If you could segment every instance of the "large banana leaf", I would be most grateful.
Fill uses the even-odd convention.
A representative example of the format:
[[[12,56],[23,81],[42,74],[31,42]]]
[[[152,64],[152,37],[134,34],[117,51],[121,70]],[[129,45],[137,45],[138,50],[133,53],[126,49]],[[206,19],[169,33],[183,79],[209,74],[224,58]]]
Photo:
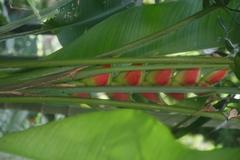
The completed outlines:
[[[62,59],[91,58],[121,47],[131,42],[153,33],[163,30],[187,17],[192,15],[202,9],[202,1],[188,0],[182,0],[182,1],[163,3],[156,5],[150,5],[132,8],[115,15],[102,22],[95,26],[69,45],[58,51],[47,59]],[[223,9],[219,8],[206,15],[199,19],[194,20],[193,22],[175,31],[168,34],[151,44],[146,46],[137,46],[141,48],[128,52],[127,56],[140,56],[147,55],[149,56],[157,54],[163,54],[207,48],[221,46],[225,43],[223,39],[225,35],[223,28],[219,24],[219,16],[223,19],[225,24],[231,32],[229,34],[229,38],[236,42],[240,40],[239,31],[238,32],[239,25],[233,20],[236,20],[235,14],[230,13]],[[232,2],[232,6],[236,5],[237,1],[236,0]]]
[[[31,129],[21,132],[8,135],[0,139],[0,150],[6,152],[12,153],[35,159],[44,160],[51,160],[55,159],[60,160],[72,160],[79,159],[88,160],[93,159],[104,160],[109,159],[113,160],[117,159],[122,160],[135,160],[133,159],[152,160],[160,159],[167,160],[178,160],[182,159],[186,160],[190,159],[201,160],[210,160],[214,159],[223,160],[238,160],[240,157],[239,153],[240,149],[220,149],[212,151],[203,152],[189,149],[177,143],[167,128],[152,117],[145,113],[140,111],[126,110],[117,110],[119,111],[102,112],[90,113],[69,118],[43,126]]]

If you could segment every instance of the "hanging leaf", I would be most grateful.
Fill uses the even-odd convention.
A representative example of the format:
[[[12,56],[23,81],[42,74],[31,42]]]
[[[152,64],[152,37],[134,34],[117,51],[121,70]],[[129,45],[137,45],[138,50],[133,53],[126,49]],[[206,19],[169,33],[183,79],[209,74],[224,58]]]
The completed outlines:
[[[240,157],[239,153],[240,149],[221,149],[204,152],[192,150],[185,147],[177,143],[167,128],[155,119],[143,112],[130,110],[117,110],[119,111],[103,112],[99,112],[82,115],[69,118],[43,126],[34,128],[26,131],[8,135],[0,139],[0,150],[5,152],[12,153],[34,159],[45,160],[49,160],[56,159],[60,160],[73,159],[82,159],[86,160],[95,159],[101,160],[112,159],[122,159],[126,160],[143,159],[155,160],[158,159],[177,160],[181,159],[188,160],[192,159],[199,160],[205,159],[206,160],[214,159],[225,160],[238,160]]]

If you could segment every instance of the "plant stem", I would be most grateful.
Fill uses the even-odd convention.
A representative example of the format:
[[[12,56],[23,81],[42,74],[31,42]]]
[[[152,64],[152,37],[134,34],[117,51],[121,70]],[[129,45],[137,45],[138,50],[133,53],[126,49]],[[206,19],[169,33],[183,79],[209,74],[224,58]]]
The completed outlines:
[[[9,84],[19,83],[17,84],[19,84],[26,81],[39,78],[42,77],[51,75],[62,72],[67,71],[73,68],[66,67],[62,68],[58,67],[59,68],[54,68],[36,69],[31,69],[31,71],[27,70],[25,71],[13,72],[9,73],[9,75],[7,77],[3,78],[0,79],[0,87],[5,86]]]
[[[122,102],[108,100],[90,99],[69,98],[59,97],[0,97],[0,103],[27,104],[37,103],[46,104],[61,104],[65,105],[66,104],[70,104],[78,106],[80,106],[80,104],[99,105],[114,106],[118,108],[133,109],[145,110],[154,111],[178,112],[184,114],[189,115],[194,113],[196,116],[200,116],[209,117],[215,119],[225,120],[225,118],[221,113],[215,112],[200,112],[199,113],[197,109],[186,107],[181,107],[173,105],[170,106],[166,105],[145,104],[142,103]],[[196,114],[197,111],[198,113]]]
[[[0,104],[0,109],[4,109],[19,110],[24,110],[32,112],[36,112],[36,113],[40,112],[46,114],[58,114],[71,115],[75,114],[88,112],[93,111],[95,111],[91,108],[85,108],[75,107],[67,105],[60,105],[62,106],[56,105],[58,106],[51,105],[35,104],[22,104],[24,105],[18,104],[9,104],[3,103],[5,104]]]
[[[168,86],[170,87],[152,86],[106,86],[104,87],[86,87],[66,88],[36,88],[23,91],[21,92],[24,93],[37,94],[41,94],[47,96],[68,96],[74,93],[93,93],[97,92],[116,93],[123,93],[153,93],[157,93],[161,92],[166,93],[199,93],[197,94],[204,93],[217,93],[236,94],[240,94],[240,88],[228,87],[206,87],[208,88],[202,87],[176,87]]]
[[[5,86],[1,86],[0,91],[13,90],[25,89],[35,87],[42,86],[46,86],[52,83],[62,80],[63,78],[67,78],[72,75],[71,74],[71,73],[80,68],[72,68],[74,69],[69,69],[69,70],[58,73],[50,74],[52,75],[41,77],[36,78],[38,79],[29,79],[26,81],[22,81],[24,82],[19,83],[19,79],[15,78],[17,79],[17,82],[9,84]],[[30,77],[32,76],[30,75],[29,75]]]
[[[142,63],[151,63],[172,64],[177,64],[186,63],[194,65],[204,64],[213,65],[229,65],[233,64],[233,61],[227,58],[215,57],[192,57],[189,56],[185,57],[168,57],[146,58],[113,58],[95,59],[91,59],[69,60],[19,60],[5,60],[0,63],[0,68],[21,68],[52,67],[59,67],[70,66],[89,65],[94,65],[111,64]]]

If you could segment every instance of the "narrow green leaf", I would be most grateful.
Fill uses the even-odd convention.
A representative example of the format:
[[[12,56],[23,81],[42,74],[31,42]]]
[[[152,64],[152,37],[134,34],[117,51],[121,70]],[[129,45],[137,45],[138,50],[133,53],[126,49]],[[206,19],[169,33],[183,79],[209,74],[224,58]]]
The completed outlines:
[[[165,159],[168,160],[177,160],[181,159],[188,160],[192,159],[199,160],[208,160],[212,159],[225,160],[238,160],[240,149],[225,149],[203,152],[188,149],[175,141],[167,128],[155,119],[144,112],[128,110],[117,110],[119,111],[103,112],[99,112],[76,116],[69,118],[43,126],[34,128],[29,130],[8,135],[0,139],[0,150],[6,152],[11,153],[35,159],[44,160],[51,160],[55,159],[62,160],[71,159],[96,160],[116,159],[123,160],[140,160],[138,159],[147,160]]]

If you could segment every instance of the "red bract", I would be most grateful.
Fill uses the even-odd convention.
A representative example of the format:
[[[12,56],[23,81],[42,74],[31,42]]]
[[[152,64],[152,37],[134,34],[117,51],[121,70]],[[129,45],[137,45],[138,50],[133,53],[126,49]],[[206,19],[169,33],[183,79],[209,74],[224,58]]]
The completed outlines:
[[[173,71],[170,69],[166,69],[162,70],[156,71],[151,71],[147,76],[147,80],[151,83],[156,85],[160,85],[163,86],[169,84],[171,80],[172,74]]]
[[[137,71],[130,71],[121,73],[117,76],[116,81],[118,84],[122,85],[126,85],[135,86],[140,84],[141,82],[142,77],[143,75],[143,71],[139,70],[135,70]]]
[[[223,70],[219,70],[209,73],[211,74],[206,74],[208,75],[204,76],[201,82],[201,85],[204,86],[213,85],[219,82],[224,79],[225,76],[227,75],[228,71],[227,69],[221,69]]]
[[[127,93],[113,93],[112,92],[111,97],[113,100],[122,101],[129,101],[130,99],[130,95]]]
[[[73,94],[72,95],[72,96],[80,98],[90,98],[90,94],[88,93],[75,93]]]
[[[176,76],[175,77],[175,81],[176,85],[189,86],[195,85],[198,81],[200,76],[200,69],[198,68],[194,68],[192,69],[188,69],[178,72]]]
[[[173,98],[177,100],[182,100],[186,98],[186,95],[183,93],[168,93],[170,94],[166,94]]]
[[[125,77],[124,77],[128,85],[135,86],[135,85],[139,85],[141,81],[142,71],[130,71],[126,73]]]
[[[148,100],[152,102],[155,102],[156,103],[160,101],[159,98],[158,94],[156,93],[142,93],[141,95]]]
[[[179,86],[192,86],[197,84],[200,77],[200,69],[198,68],[191,68],[193,69],[188,69],[181,71],[179,71],[175,77],[174,82],[174,84],[172,85]],[[186,94],[182,93],[168,93],[170,94],[166,94],[173,98],[177,100],[182,100],[186,98]]]
[[[116,79],[116,82],[121,85],[128,85],[133,86],[140,85],[140,84],[142,80],[143,74],[144,72],[140,70],[132,70],[134,71],[123,72],[118,75]],[[143,64],[133,64],[133,66],[140,66]]]
[[[94,82],[96,85],[97,86],[104,86],[108,84],[108,80],[110,76],[110,74],[99,74],[101,75],[97,75],[93,77]]]
[[[109,77],[110,79],[110,74],[105,73],[107,74],[103,74],[95,75],[95,76],[84,79],[83,78],[83,82],[87,85],[92,86],[106,86],[108,83]]]
[[[83,82],[87,85],[96,86],[106,86],[108,83],[110,76],[110,74],[108,73],[103,73],[105,74],[100,74],[84,79],[83,78]],[[108,68],[112,66],[107,64],[105,65],[103,65],[102,68]]]

